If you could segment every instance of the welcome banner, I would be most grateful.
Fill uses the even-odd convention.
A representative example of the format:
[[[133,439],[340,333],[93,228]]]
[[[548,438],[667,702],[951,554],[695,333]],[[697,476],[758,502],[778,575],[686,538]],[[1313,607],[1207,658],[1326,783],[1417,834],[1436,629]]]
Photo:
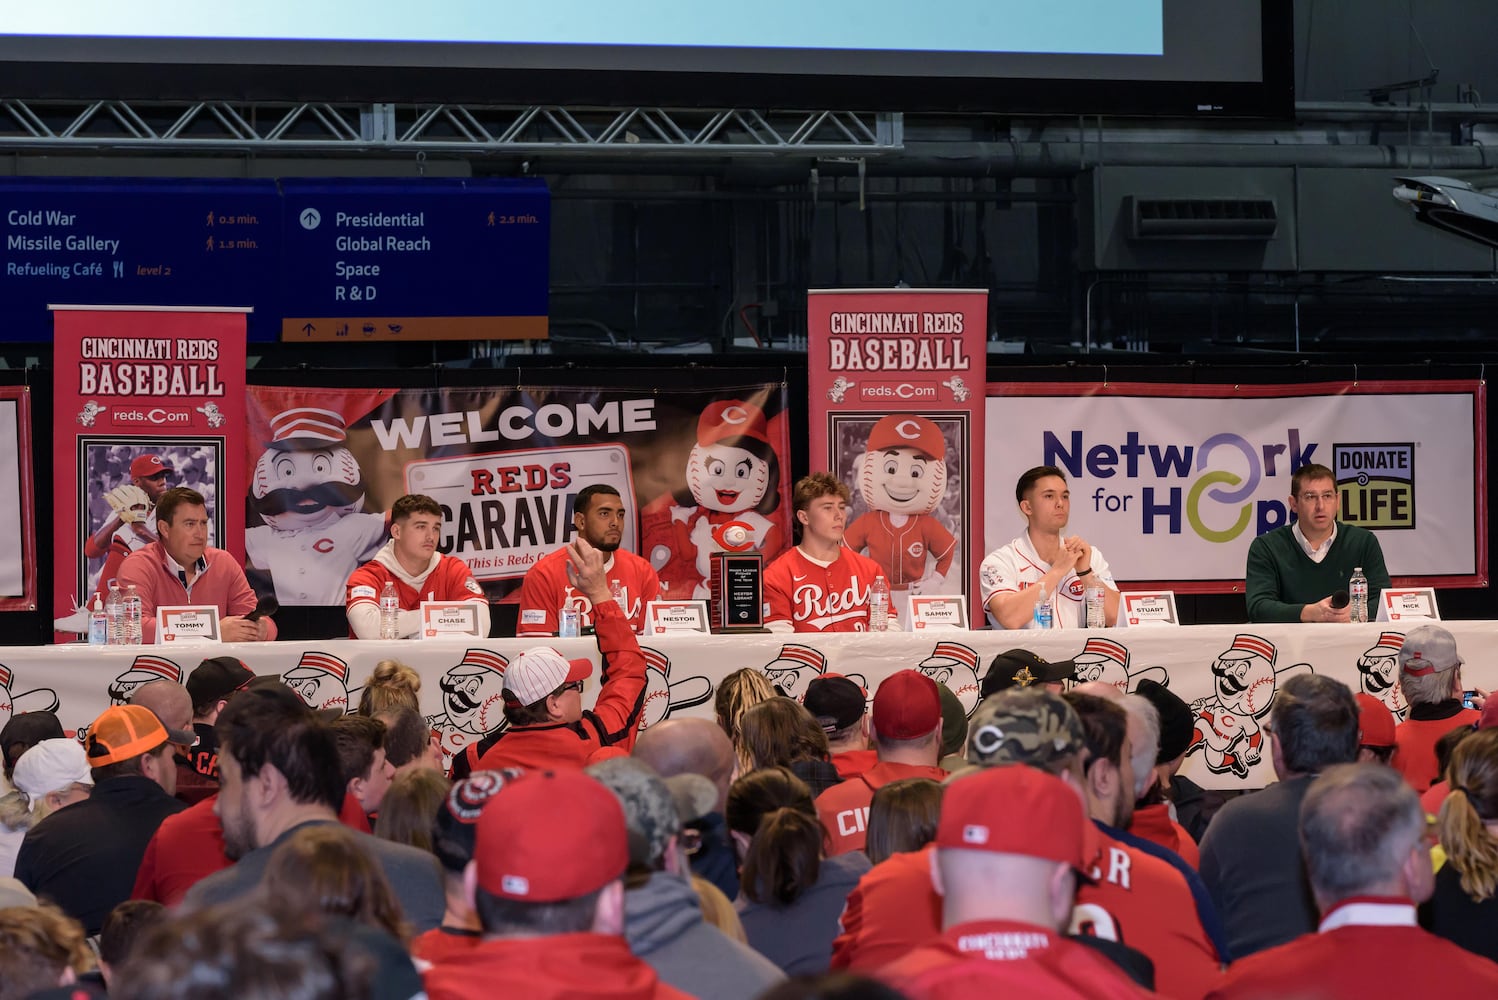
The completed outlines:
[[[251,582],[286,605],[342,605],[347,576],[385,542],[390,504],[406,493],[430,494],[446,512],[441,551],[465,560],[492,600],[515,590],[531,565],[572,538],[575,494],[588,484],[612,484],[630,507],[622,546],[651,560],[669,597],[704,597],[709,554],[721,548],[717,529],[732,522],[747,526],[754,546],[773,560],[789,539],[789,448],[784,385],[764,383],[695,391],[507,386],[418,390],[345,390],[256,386],[249,390],[249,429],[244,461],[251,471],[246,545]]]
[[[1485,390],[1479,381],[1371,382],[1294,385],[990,384],[987,402],[989,496],[1006,498],[1026,468],[1054,464],[1066,474],[1072,494],[1070,532],[1100,547],[1119,580],[1158,582],[1188,593],[1241,591],[1248,547],[1254,537],[1289,523],[1290,476],[1304,464],[1317,463],[1333,469],[1340,500],[1339,520],[1376,530],[1390,573],[1399,584],[1441,586],[1485,585],[1487,578]],[[985,548],[991,550],[1023,531],[1023,519],[1012,503],[995,500],[985,515]]]
[[[188,486],[205,495],[210,519],[210,543],[242,558],[244,470],[238,460],[245,423],[246,311],[91,306],[54,308],[55,365],[53,430],[56,513],[53,534],[56,571],[53,606],[59,641],[70,640],[88,624],[75,610],[108,585],[126,556],[156,539],[155,500],[167,487]]]

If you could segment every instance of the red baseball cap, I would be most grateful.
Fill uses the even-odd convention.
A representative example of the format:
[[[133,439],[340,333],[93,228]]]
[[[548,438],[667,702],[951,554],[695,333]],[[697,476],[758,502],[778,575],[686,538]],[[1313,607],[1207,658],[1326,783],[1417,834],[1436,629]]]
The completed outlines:
[[[607,787],[580,771],[530,772],[508,781],[486,801],[478,820],[473,855],[479,887],[496,896],[524,902],[554,903],[582,897],[599,890],[623,876],[629,861],[627,824],[619,800]]]
[[[915,670],[905,669],[892,674],[881,683],[875,694],[872,711],[872,723],[879,737],[887,739],[904,740],[915,739],[928,735],[936,729],[942,718],[940,694],[935,682],[929,677]]]
[[[726,400],[712,403],[705,408],[699,418],[698,431],[698,444],[704,447],[726,439],[748,437],[766,444],[770,444],[767,420],[762,409],[754,404],[738,400]]]
[[[148,454],[135,457],[130,466],[130,474],[132,478],[149,478],[164,473],[168,473],[172,471],[171,467],[156,454]]]
[[[1095,827],[1087,816],[1079,793],[1057,777],[1026,765],[1014,764],[978,770],[951,782],[943,794],[935,842],[938,848],[972,850],[1026,856],[1068,864],[1086,877],[1101,848]]]
[[[1373,696],[1366,693],[1357,693],[1356,698],[1359,708],[1359,745],[1382,748],[1396,745],[1395,730],[1395,721],[1392,713],[1385,703]]]
[[[867,452],[873,452],[902,447],[914,448],[933,460],[944,461],[946,446],[940,430],[931,420],[915,414],[897,413],[882,417],[873,427],[867,442]]]

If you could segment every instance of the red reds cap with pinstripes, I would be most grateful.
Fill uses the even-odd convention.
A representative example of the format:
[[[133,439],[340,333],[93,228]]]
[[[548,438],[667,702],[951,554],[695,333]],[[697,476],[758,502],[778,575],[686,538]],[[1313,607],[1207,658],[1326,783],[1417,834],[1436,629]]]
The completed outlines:
[[[1250,656],[1260,656],[1273,663],[1277,655],[1277,650],[1273,643],[1256,635],[1248,634],[1237,634],[1230,648],[1218,657],[1221,659],[1240,659]]]
[[[153,674],[161,678],[177,683],[182,683],[182,674],[181,667],[172,661],[160,656],[149,654],[137,655],[129,670]]]
[[[922,665],[936,659],[951,659],[967,666],[976,672],[979,665],[979,657],[976,651],[960,643],[948,641],[943,641],[937,643],[931,654]]]
[[[309,651],[304,653],[293,670],[306,668],[323,671],[346,683],[348,676],[348,665],[343,661],[335,656],[323,652]]]
[[[473,666],[487,669],[500,674],[504,673],[508,664],[508,660],[500,654],[491,650],[476,648],[470,648],[465,653],[461,661],[453,669],[466,666]]]
[[[1116,641],[1102,637],[1089,637],[1084,644],[1081,655],[1092,654],[1100,655],[1116,661],[1127,666],[1130,655],[1128,649]]]
[[[825,655],[815,648],[795,643],[785,643],[775,660],[764,666],[766,672],[779,669],[798,669],[802,666],[810,666],[821,672],[825,670],[826,664]],[[777,662],[786,660],[793,662],[781,667],[776,667]]]
[[[347,441],[346,417],[336,411],[318,407],[304,406],[284,410],[269,420],[272,436],[272,446],[295,439],[320,441],[330,445],[341,445]]]

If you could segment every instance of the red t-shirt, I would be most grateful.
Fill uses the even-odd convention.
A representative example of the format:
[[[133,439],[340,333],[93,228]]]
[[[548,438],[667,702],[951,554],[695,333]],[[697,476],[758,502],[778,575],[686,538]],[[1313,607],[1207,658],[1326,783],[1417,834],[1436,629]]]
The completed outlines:
[[[205,877],[230,866],[231,862],[225,854],[225,843],[219,818],[213,810],[217,798],[216,794],[164,819],[146,846],[131,894],[132,899],[154,900],[170,907],[181,901],[191,887]]]
[[[818,814],[827,835],[827,852],[830,856],[864,849],[867,838],[867,825],[871,801],[875,791],[884,785],[897,780],[920,777],[941,782],[948,774],[940,767],[879,762],[858,777],[846,780],[824,791],[816,800]]]
[[[934,941],[915,950],[883,969],[878,978],[902,991],[911,1000],[960,1000],[1001,997],[1088,998],[1134,998],[1151,996],[1105,958],[1041,925],[995,920],[954,925]]]
[[[941,931],[942,909],[941,899],[935,892],[931,878],[934,844],[917,851],[895,854],[865,873],[848,897],[840,920],[841,932],[834,941],[831,968],[870,973],[885,966],[938,936]]]
[[[525,575],[520,592],[517,634],[521,636],[556,635],[558,630],[558,612],[563,606],[580,613],[580,627],[592,625],[592,604],[588,597],[571,586],[566,575],[567,551],[563,547],[540,559]],[[605,576],[610,583],[619,582],[630,625],[637,633],[643,631],[646,603],[658,599],[660,584],[656,573],[646,561],[633,553],[620,549],[614,552]]]
[[[1072,933],[1089,933],[1127,945],[1145,954],[1154,962],[1158,992],[1182,1000],[1201,998],[1221,980],[1221,960],[1200,922],[1192,892],[1181,873],[1165,861],[1116,840],[1099,830],[1102,853],[1093,873],[1095,884],[1079,883],[1072,923]]]
[[[824,567],[808,559],[799,548],[792,548],[771,563],[763,573],[763,586],[767,609],[766,624],[789,621],[797,632],[868,632],[868,604],[870,589],[876,577],[885,571],[874,561],[844,546],[836,560]],[[892,606],[889,612],[892,621],[896,615]]]

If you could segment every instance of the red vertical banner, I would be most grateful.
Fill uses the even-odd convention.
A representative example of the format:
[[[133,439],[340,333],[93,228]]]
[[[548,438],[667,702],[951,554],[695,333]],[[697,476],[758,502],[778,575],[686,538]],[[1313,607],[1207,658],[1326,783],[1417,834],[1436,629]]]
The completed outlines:
[[[971,625],[978,628],[984,620],[977,602],[976,574],[981,544],[986,364],[987,293],[983,290],[811,290],[808,301],[810,424],[809,457],[813,471],[826,468],[853,491],[845,542],[884,566],[896,606],[903,618],[907,594],[969,594]]]
[[[115,307],[54,307],[54,551],[54,624],[60,642],[87,628],[77,609],[108,584],[127,555],[156,539],[155,498],[168,487],[187,486],[204,495],[210,516],[210,543],[244,560],[245,468],[242,460],[246,422],[246,310],[189,310]]]

